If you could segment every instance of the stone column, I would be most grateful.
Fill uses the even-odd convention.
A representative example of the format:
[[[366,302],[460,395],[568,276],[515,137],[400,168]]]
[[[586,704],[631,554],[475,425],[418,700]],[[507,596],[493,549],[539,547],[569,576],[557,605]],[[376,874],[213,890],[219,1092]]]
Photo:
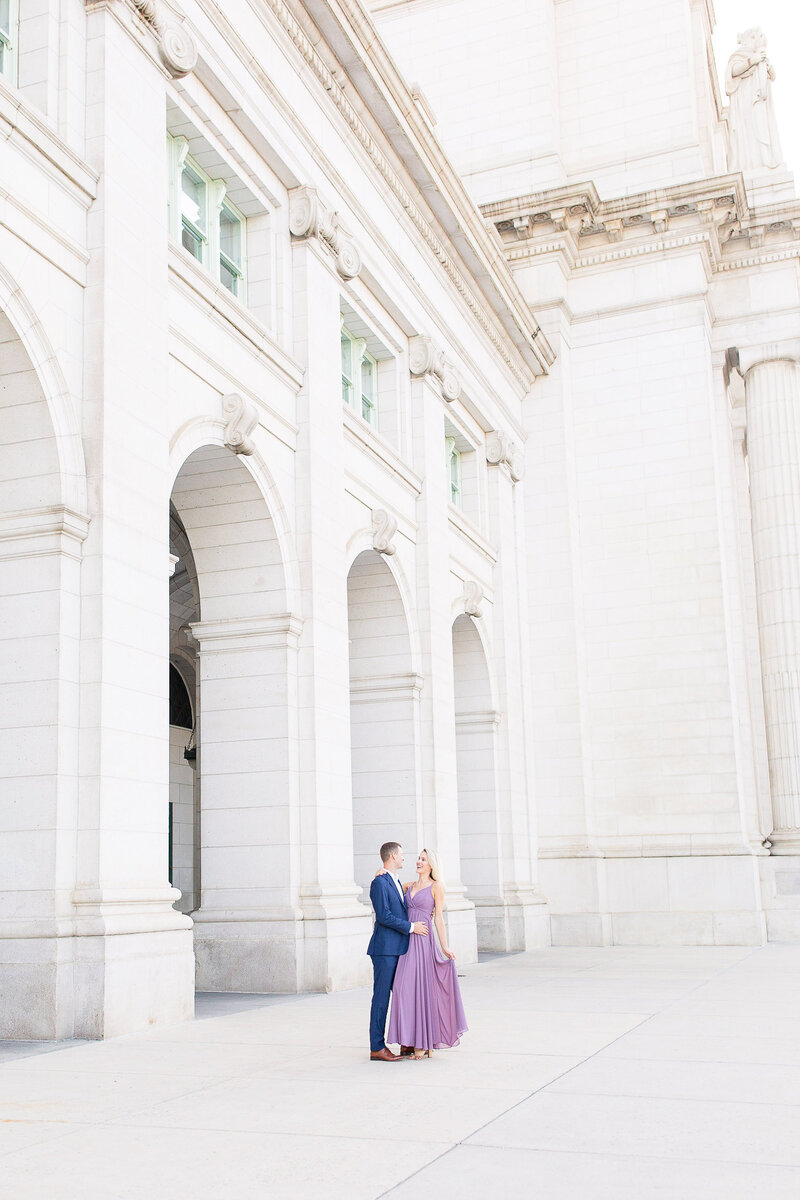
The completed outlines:
[[[448,600],[453,588],[448,520],[448,481],[446,465],[443,397],[448,395],[449,376],[431,371],[413,379],[411,389],[416,462],[426,483],[418,501],[417,610],[425,680],[421,695],[422,740],[421,749],[422,779],[422,810],[424,837],[434,839],[446,873],[448,938],[461,964],[477,960],[477,932],[474,906],[461,879],[460,860],[456,733],[454,719],[454,690],[452,648],[452,614]]]
[[[172,907],[180,895],[167,880],[169,748],[168,723],[168,647],[169,643],[167,501],[169,490],[167,203],[165,160],[166,65],[155,32],[130,5],[95,5],[86,11],[87,160],[99,176],[98,195],[87,218],[88,268],[83,314],[85,363],[82,426],[87,465],[90,523],[81,566],[80,777],[76,847],[74,1036],[93,1038],[115,1036],[193,1016],[194,970],[191,920]]]
[[[521,448],[502,432],[496,430],[487,436],[488,488],[492,540],[498,555],[494,575],[495,674],[498,692],[498,705],[504,715],[498,731],[498,797],[501,861],[499,874],[502,888],[506,950],[524,950],[549,943],[549,921],[546,904],[536,888],[537,848],[530,726],[529,722],[530,702],[525,674],[529,654],[524,636],[522,614],[526,591],[521,485],[523,458]]]
[[[294,900],[299,816],[296,783],[297,646],[302,622],[288,614],[195,622],[191,630],[200,647],[198,663],[200,704],[198,761],[201,778],[201,837],[203,870],[200,907],[194,914],[198,990],[206,991],[293,992],[302,989],[302,925]]]
[[[752,526],[762,673],[774,829],[770,836],[773,854],[800,854],[800,364],[792,359],[775,357],[744,367]]]
[[[353,873],[353,809],[350,765],[348,616],[346,583],[344,445],[341,387],[339,283],[332,247],[315,233],[317,226],[307,215],[315,210],[311,191],[301,188],[289,219],[296,240],[293,249],[295,355],[305,368],[303,388],[298,398],[297,533],[304,622],[299,651],[298,684],[300,757],[300,897],[305,941],[303,987],[307,990],[332,990],[368,982],[370,965],[365,953],[371,925],[371,910],[358,902]]]

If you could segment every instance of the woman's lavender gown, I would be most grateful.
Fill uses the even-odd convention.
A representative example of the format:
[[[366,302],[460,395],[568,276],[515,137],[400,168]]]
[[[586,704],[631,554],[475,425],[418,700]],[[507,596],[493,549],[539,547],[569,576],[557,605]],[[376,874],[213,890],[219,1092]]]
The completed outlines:
[[[399,958],[392,991],[391,1011],[387,1041],[421,1049],[436,1049],[453,1047],[459,1043],[460,1035],[468,1029],[459,987],[455,962],[442,954],[434,937],[432,917],[434,908],[431,884],[412,896],[410,888],[407,894],[408,917],[411,922],[426,922],[429,936],[411,935],[408,951]]]

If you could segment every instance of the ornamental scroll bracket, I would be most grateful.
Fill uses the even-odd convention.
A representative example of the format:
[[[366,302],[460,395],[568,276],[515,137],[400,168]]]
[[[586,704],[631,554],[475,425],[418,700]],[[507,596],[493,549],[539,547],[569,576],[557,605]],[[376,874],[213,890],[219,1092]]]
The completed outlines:
[[[222,407],[226,420],[224,434],[224,445],[235,453],[250,456],[254,450],[254,444],[251,436],[258,424],[258,412],[253,402],[236,393],[230,393],[223,397]]]
[[[132,7],[136,10],[143,21],[150,27],[156,38],[159,56],[165,68],[173,78],[180,78],[192,72],[196,66],[198,55],[195,43],[187,29],[176,21],[161,0],[130,0]]]
[[[513,482],[519,482],[524,475],[524,458],[522,448],[515,443],[508,435],[500,431],[492,431],[486,437],[486,457],[488,462],[493,465],[506,465]]]
[[[419,377],[429,375],[439,382],[443,398],[450,404],[457,399],[461,392],[461,384],[455,369],[447,362],[444,351],[439,348],[429,336],[417,335],[409,339],[409,369],[412,375]]]
[[[481,606],[484,596],[484,589],[477,581],[469,580],[464,582],[463,588],[464,604],[464,613],[475,618],[480,618],[482,614],[482,610]]]
[[[361,269],[361,257],[355,243],[340,226],[338,214],[324,206],[316,189],[304,185],[290,191],[289,224],[290,232],[295,239],[304,240],[315,238],[333,255],[337,271],[343,279],[348,280],[358,275]]]
[[[397,531],[398,525],[396,519],[384,509],[372,510],[372,543],[375,551],[386,556],[390,556],[396,554],[396,548],[392,541]]]

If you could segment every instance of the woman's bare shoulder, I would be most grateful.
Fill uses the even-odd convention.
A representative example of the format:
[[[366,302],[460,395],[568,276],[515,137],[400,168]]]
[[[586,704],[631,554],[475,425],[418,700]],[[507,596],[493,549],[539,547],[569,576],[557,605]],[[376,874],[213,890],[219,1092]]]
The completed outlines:
[[[432,883],[432,890],[435,895],[444,895],[445,890],[444,883],[438,880]]]

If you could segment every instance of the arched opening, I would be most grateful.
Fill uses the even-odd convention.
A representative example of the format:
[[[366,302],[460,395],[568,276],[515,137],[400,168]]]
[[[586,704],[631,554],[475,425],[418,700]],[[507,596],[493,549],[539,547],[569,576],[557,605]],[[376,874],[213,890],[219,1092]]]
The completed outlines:
[[[460,849],[462,879],[467,889],[468,898],[475,904],[479,950],[506,949],[505,929],[501,891],[500,838],[498,818],[495,749],[497,714],[493,709],[489,674],[483,645],[473,619],[463,613],[454,622],[452,631]]]
[[[0,919],[9,934],[0,949],[4,1002],[0,1007],[0,1038],[52,1038],[71,1032],[73,987],[69,954],[47,948],[65,897],[71,895],[75,877],[79,711],[80,557],[88,522],[66,506],[58,440],[42,381],[8,314],[0,311],[0,677],[3,681],[3,703],[0,709],[0,877]],[[25,942],[13,935],[17,928],[25,930]]]
[[[170,883],[182,893],[175,905],[181,912],[190,913],[199,905],[200,883],[200,790],[197,772],[196,744],[198,707],[196,642],[191,636],[191,626],[200,620],[199,596],[195,564],[188,537],[175,506],[170,505],[170,553],[173,557],[173,570],[169,583],[170,600],[169,721],[169,831],[168,862]]]
[[[193,898],[198,985],[201,990],[268,991],[292,986],[276,967],[270,915],[279,910],[285,915],[294,901],[292,872],[290,730],[294,646],[286,606],[285,580],[277,536],[264,495],[242,459],[226,448],[208,444],[192,452],[180,468],[172,490],[171,549],[177,560],[171,582],[171,660],[193,701],[196,756],[192,782],[192,852],[182,848],[179,865]],[[173,738],[171,781],[185,789],[181,836],[189,836],[187,758],[188,731],[181,727]],[[174,841],[177,825],[173,819],[173,861],[182,844]]]
[[[347,580],[350,660],[351,756],[355,880],[367,890],[379,862],[378,849],[385,840],[399,840],[409,855],[417,853],[420,828],[418,797],[417,737],[419,680],[413,672],[409,632],[403,604],[395,579],[381,555],[370,549],[356,557]]]

